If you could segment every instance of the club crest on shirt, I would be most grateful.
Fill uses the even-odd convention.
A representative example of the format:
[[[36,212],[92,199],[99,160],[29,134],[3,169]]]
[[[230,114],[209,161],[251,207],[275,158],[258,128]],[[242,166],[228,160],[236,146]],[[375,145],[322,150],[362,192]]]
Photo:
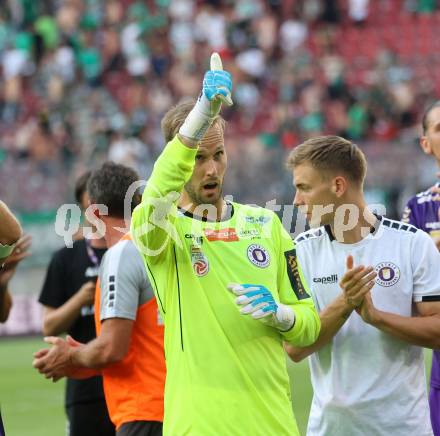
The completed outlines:
[[[376,283],[381,286],[386,287],[392,286],[398,282],[400,278],[400,270],[397,265],[391,262],[380,262],[375,268],[377,275],[376,279]]]
[[[262,246],[258,244],[251,244],[247,249],[247,256],[251,263],[261,268],[266,268],[270,263],[270,256],[267,250]]]
[[[191,260],[194,272],[197,276],[201,277],[206,275],[209,271],[209,263],[207,258],[198,246],[193,245],[191,248]]]

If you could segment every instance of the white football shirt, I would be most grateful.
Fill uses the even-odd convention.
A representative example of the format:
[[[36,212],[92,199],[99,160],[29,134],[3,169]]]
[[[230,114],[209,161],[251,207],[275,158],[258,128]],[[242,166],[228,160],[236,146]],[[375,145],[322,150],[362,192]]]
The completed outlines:
[[[309,357],[314,393],[307,431],[308,436],[385,436],[432,435],[426,388],[423,349],[404,342],[365,323],[357,313],[353,312],[331,342]],[[413,302],[435,300],[440,294],[440,254],[428,235],[412,226],[385,218],[379,217],[376,227],[368,237],[354,244],[343,244],[335,240],[328,225],[302,233],[296,239],[297,255],[317,308],[320,312],[342,292],[338,284],[345,272],[346,258],[349,254],[353,255],[355,265],[374,266],[378,274],[372,293],[373,302],[378,309],[408,317],[412,314]]]

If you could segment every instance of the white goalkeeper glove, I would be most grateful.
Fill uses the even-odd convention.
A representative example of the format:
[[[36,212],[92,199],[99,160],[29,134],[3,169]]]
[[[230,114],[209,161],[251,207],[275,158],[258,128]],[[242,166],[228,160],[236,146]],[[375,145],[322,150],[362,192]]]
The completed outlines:
[[[179,134],[183,136],[200,142],[206,132],[211,125],[214,119],[220,112],[222,101],[229,106],[233,104],[231,96],[232,88],[232,77],[227,71],[223,71],[222,62],[218,53],[212,53],[210,63],[210,70],[205,73],[202,91],[196,103],[179,130]]]
[[[243,284],[229,284],[228,288],[237,296],[236,300],[236,304],[241,306],[240,313],[246,315],[250,314],[253,318],[258,320],[265,324],[275,328],[282,332],[288,331],[293,327],[295,320],[295,312],[288,306],[276,302],[271,293],[267,288],[261,285]]]

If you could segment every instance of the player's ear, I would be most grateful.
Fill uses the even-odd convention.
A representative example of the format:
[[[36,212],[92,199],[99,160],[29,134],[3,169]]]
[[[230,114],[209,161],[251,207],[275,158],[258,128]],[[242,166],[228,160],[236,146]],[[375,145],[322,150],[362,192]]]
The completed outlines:
[[[432,149],[430,144],[429,143],[427,136],[424,135],[420,137],[420,145],[425,154],[431,155],[432,153]]]
[[[338,197],[340,197],[346,192],[347,188],[347,179],[342,176],[338,176],[333,179],[331,189],[334,194]]]

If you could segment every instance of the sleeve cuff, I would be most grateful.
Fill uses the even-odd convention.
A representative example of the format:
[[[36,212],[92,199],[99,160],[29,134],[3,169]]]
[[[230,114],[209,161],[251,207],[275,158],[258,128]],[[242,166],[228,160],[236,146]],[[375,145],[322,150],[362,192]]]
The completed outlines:
[[[440,292],[436,292],[436,294],[426,295],[414,295],[413,298],[413,302],[417,303],[422,302],[436,302],[440,301]]]

